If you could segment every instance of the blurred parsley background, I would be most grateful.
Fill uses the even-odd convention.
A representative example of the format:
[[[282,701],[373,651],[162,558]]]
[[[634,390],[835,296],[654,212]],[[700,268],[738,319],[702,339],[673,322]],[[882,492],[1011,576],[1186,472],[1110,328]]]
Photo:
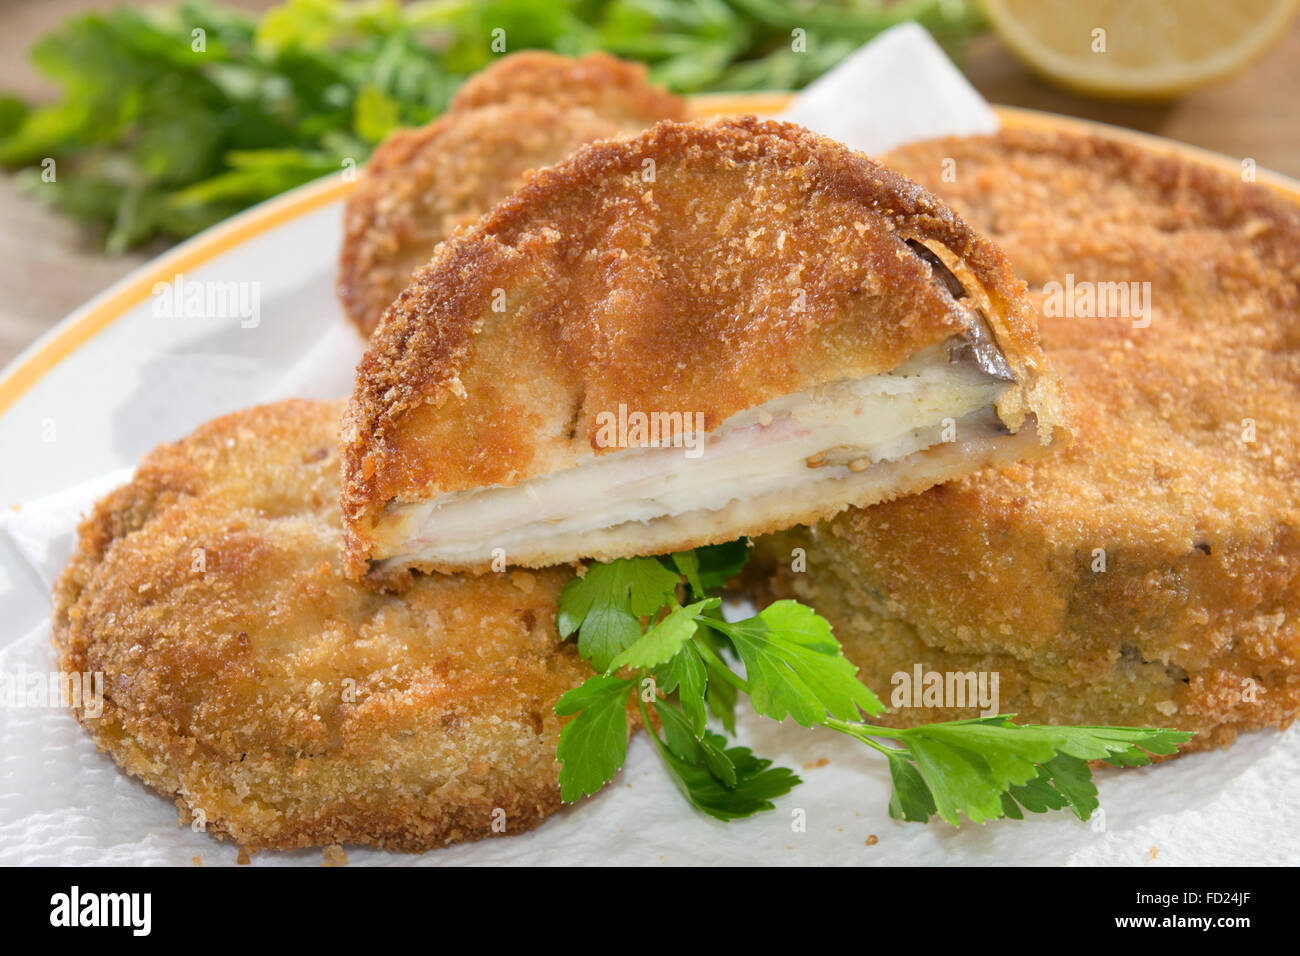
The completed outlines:
[[[919,20],[957,58],[965,39],[982,28],[982,18],[970,0],[843,0],[813,4],[791,0],[423,0],[403,6],[393,0],[288,0],[259,16],[205,0],[186,0],[175,5],[78,14],[31,46],[31,61],[61,92],[55,102],[34,107],[15,96],[0,97],[0,164],[18,171],[18,184],[74,218],[103,225],[103,247],[118,253],[157,237],[186,237],[264,199],[341,168],[348,158],[359,163],[393,128],[423,124],[439,114],[461,81],[496,57],[491,31],[503,28],[508,52],[539,47],[570,55],[599,50],[648,63],[653,79],[679,92],[799,89],[877,33],[903,20]],[[57,189],[41,182],[43,161],[56,161]],[[792,30],[806,31],[806,53],[792,52]]]

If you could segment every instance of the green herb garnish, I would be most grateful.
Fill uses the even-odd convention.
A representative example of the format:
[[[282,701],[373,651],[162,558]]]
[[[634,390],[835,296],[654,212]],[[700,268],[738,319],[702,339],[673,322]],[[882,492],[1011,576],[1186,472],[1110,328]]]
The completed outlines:
[[[864,721],[886,711],[878,697],[860,682],[825,619],[797,601],[778,601],[751,618],[730,623],[722,618],[719,598],[710,594],[743,565],[746,548],[742,542],[659,558],[635,558],[588,566],[585,576],[570,581],[559,598],[559,630],[565,638],[577,633],[579,652],[599,673],[558,701],[556,714],[575,717],[562,730],[558,753],[562,798],[570,803],[601,789],[625,762],[629,706],[634,700],[646,729],[680,791],[699,811],[727,821],[773,808],[773,800],[791,791],[801,780],[790,770],[776,767],[707,727],[709,714],[733,733],[732,712],[738,694],[747,694],[756,712],[778,721],[790,718],[803,727],[823,726],[856,739],[888,758],[893,782],[890,816],[907,821],[926,821],[936,814],[956,826],[962,815],[975,822],[1068,808],[1085,821],[1099,805],[1088,762],[1100,759],[1117,766],[1149,764],[1151,754],[1171,754],[1194,734],[1170,729],[1016,724],[1006,715],[893,729]],[[744,678],[727,660],[737,658],[744,663]],[[689,593],[692,602],[681,604],[678,593]]]
[[[37,69],[61,88],[59,101],[33,107],[12,97],[0,97],[0,165],[19,170],[23,187],[73,217],[104,225],[105,247],[123,251],[157,236],[186,237],[248,206],[329,173],[358,167],[376,144],[395,128],[421,125],[440,114],[463,79],[505,53],[536,47],[574,56],[596,50],[649,63],[653,79],[679,92],[801,88],[880,31],[904,20],[918,19],[955,53],[962,39],[984,26],[976,4],[963,0],[845,0],[810,7],[796,0],[436,0],[400,4],[394,0],[287,0],[260,17],[204,0],[186,0],[171,6],[78,14],[33,45],[29,55]]]

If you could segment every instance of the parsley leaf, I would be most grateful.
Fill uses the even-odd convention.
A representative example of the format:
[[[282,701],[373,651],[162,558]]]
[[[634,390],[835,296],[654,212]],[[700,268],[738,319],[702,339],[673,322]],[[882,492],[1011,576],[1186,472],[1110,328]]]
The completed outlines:
[[[728,788],[734,788],[737,784],[737,775],[734,766],[720,747],[712,741],[722,739],[717,735],[697,734],[682,710],[670,704],[656,702],[655,711],[663,728],[667,746],[675,756],[689,763],[703,765]]]
[[[788,769],[771,766],[771,761],[753,756],[751,749],[737,746],[724,749],[726,741],[720,734],[708,733],[705,741],[715,751],[720,752],[734,769],[736,782],[729,788],[705,764],[689,762],[680,758],[665,744],[658,742],[660,751],[676,785],[685,798],[699,810],[719,820],[729,821],[750,816],[774,808],[773,800],[788,793],[802,780]]]
[[[929,789],[916,767],[905,755],[889,751],[888,755],[893,789],[889,806],[890,817],[911,822],[927,822],[936,811],[934,800]]]
[[[699,572],[700,564],[698,556],[695,551],[673,553],[669,558],[678,572],[686,578],[693,596],[702,597],[707,593]]]
[[[676,608],[648,630],[644,634],[610,662],[607,670],[616,671],[627,667],[640,668],[650,668],[667,663],[676,656],[698,628],[695,616],[708,607],[716,607],[721,603],[716,597],[683,607]]]
[[[585,795],[595,794],[625,763],[628,734],[626,709],[629,694],[635,689],[636,681],[608,675],[598,675],[563,695],[556,704],[555,711],[559,716],[578,715],[563,727],[557,749],[557,758],[561,764],[560,779],[561,797],[566,802],[573,802]]]
[[[562,637],[567,637],[580,630],[578,644],[580,656],[591,661],[593,668],[599,672],[606,672],[617,655],[642,636],[640,619],[652,616],[674,599],[680,576],[652,558],[621,559],[609,564],[591,564],[584,577],[571,579],[560,594],[557,624]]]
[[[859,709],[874,716],[885,709],[874,693],[855,678],[857,668],[843,656],[838,642],[833,638],[829,624],[811,609],[792,600],[777,601],[755,617],[734,624],[707,618],[699,620],[729,636],[745,664],[751,701],[758,712],[779,721],[789,715],[802,726],[809,727],[824,723],[827,713],[844,720],[859,720]]]
[[[720,721],[726,731],[730,734],[736,734],[735,711],[738,700],[738,691],[732,684],[717,678],[714,665],[708,665],[709,678],[706,690],[706,701],[709,714]]]
[[[707,680],[705,695],[708,711],[713,717],[720,721],[729,734],[735,734],[735,709],[738,698],[738,689],[727,677],[733,674],[723,658],[724,653],[734,654],[734,650],[726,637],[719,632],[703,629],[696,633],[695,641],[704,656]],[[720,613],[707,611],[706,616],[716,616],[722,621]]]
[[[702,734],[707,721],[705,705],[709,683],[709,676],[705,664],[693,643],[685,643],[675,656],[656,671],[659,689],[666,693],[678,692],[680,706],[688,719],[693,733],[697,736]]]
[[[751,547],[748,538],[742,538],[735,541],[696,549],[699,562],[699,573],[703,587],[708,591],[722,588],[726,582],[740,572],[747,563],[751,555]]]
[[[1099,804],[1087,761],[1103,760],[1132,766],[1150,762],[1149,753],[1169,754],[1194,734],[1167,729],[1014,724],[1006,714],[994,717],[932,724],[898,730],[874,729],[875,735],[898,739],[906,748],[941,817],[956,826],[960,813],[977,823],[1009,815],[1007,797],[1031,812],[1070,807],[1080,819],[1087,820]],[[917,802],[900,805],[917,812]]]
[[[700,547],[691,551],[675,553],[660,560],[668,567],[674,568],[686,578],[694,597],[701,598],[721,588],[745,566],[750,556],[750,547],[747,537],[728,543]]]

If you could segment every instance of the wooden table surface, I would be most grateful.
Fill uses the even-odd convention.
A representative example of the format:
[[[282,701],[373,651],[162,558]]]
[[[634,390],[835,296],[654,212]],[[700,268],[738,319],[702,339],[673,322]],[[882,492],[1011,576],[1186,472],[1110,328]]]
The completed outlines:
[[[1235,156],[1253,158],[1259,165],[1300,179],[1300,24],[1299,20],[1264,60],[1232,80],[1164,105],[1133,105],[1096,101],[1054,88],[1022,68],[990,34],[970,42],[963,67],[976,88],[991,102],[1040,109],[1133,128]],[[92,235],[16,191],[6,175],[0,179],[0,363],[5,364],[59,319],[164,248],[158,245],[114,258],[98,251]],[[4,30],[0,32],[0,90],[45,97],[51,92],[25,61],[24,50],[32,40],[77,10],[116,6],[115,0],[11,0],[3,6]],[[254,9],[270,6],[269,0],[236,0],[237,5]]]

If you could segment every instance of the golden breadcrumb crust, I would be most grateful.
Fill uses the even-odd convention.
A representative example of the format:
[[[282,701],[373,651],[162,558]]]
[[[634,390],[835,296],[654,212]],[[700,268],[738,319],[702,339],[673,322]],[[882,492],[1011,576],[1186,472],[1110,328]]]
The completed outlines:
[[[1266,186],[1242,182],[1206,167],[1103,138],[1007,131],[994,136],[920,144],[889,156],[888,164],[944,196],[962,216],[999,243],[1044,306],[1046,283],[1150,282],[1151,325],[1136,329],[1131,317],[1043,316],[1040,327],[1048,356],[1072,397],[1072,447],[1040,461],[985,471],[928,491],[758,542],[767,596],[797,596],[826,615],[868,684],[887,695],[892,674],[921,664],[931,671],[999,671],[1002,708],[1030,721],[1174,726],[1200,732],[1187,751],[1230,743],[1241,730],[1290,724],[1300,706],[1300,215]],[[970,716],[971,711],[916,709],[894,715],[902,724]],[[807,549],[807,572],[790,570],[792,549]]]
[[[570,59],[551,52],[529,50],[508,55],[466,80],[451,100],[450,109],[454,111],[473,109],[518,99],[541,100],[561,108],[586,108],[630,131],[640,130],[662,119],[683,120],[689,118],[689,107],[683,99],[649,84],[645,65],[621,60],[601,51]]]
[[[967,330],[970,320],[908,241],[925,243],[981,294],[990,327],[1017,380],[998,406],[1003,421],[1014,431],[1032,416],[1045,447],[1062,422],[1061,399],[1037,343],[1032,307],[1001,253],[927,192],[857,153],[796,126],[747,118],[709,124],[664,122],[634,139],[596,143],[539,174],[469,229],[445,242],[386,313],[360,365],[344,432],[343,509],[351,575],[366,572],[373,524],[390,504],[489,485],[509,486],[610,449],[597,443],[598,414],[619,408],[700,412],[708,430],[738,411],[820,384],[888,371],[917,352]],[[716,540],[707,534],[682,548]]]
[[[340,403],[292,401],[227,415],[148,455],[131,482],[103,499],[82,525],[77,552],[55,588],[54,638],[63,670],[105,674],[103,715],[76,714],[98,744],[127,771],[178,802],[183,821],[202,819],[208,831],[255,850],[356,843],[414,852],[494,834],[522,832],[559,809],[556,699],[591,673],[555,631],[555,604],[568,569],[467,578],[424,576],[398,601],[356,585],[341,577],[336,434]]]

